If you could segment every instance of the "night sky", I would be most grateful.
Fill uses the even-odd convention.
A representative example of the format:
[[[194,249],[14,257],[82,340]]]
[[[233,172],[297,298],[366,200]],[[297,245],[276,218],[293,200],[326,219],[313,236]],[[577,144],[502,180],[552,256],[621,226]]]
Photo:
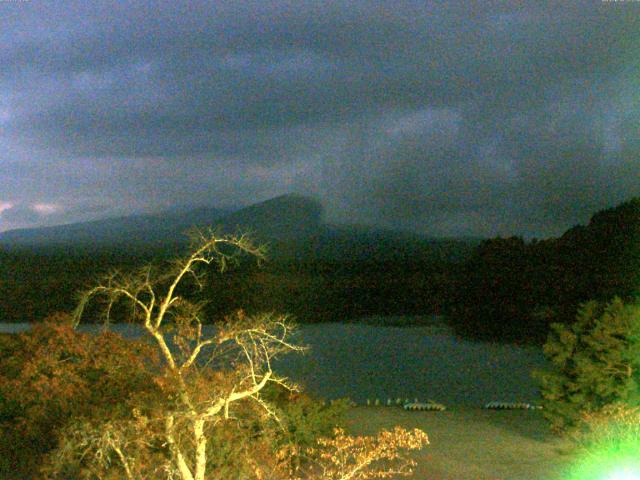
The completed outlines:
[[[242,206],[293,191],[320,199],[330,222],[367,224],[405,229],[436,236],[557,235],[572,225],[587,222],[590,213],[640,195],[640,2],[602,1],[519,2],[495,1],[294,1],[165,2],[0,0],[0,230],[199,205]]]

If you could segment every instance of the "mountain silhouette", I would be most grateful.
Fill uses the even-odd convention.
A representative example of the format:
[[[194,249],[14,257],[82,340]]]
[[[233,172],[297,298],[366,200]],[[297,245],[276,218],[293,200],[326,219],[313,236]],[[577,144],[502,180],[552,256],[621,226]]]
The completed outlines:
[[[224,233],[251,233],[260,240],[287,239],[307,235],[318,229],[321,221],[322,208],[318,202],[299,195],[284,195],[237,210],[204,207],[188,210],[168,211],[156,214],[125,216],[78,223],[53,226],[10,230],[0,233],[0,246],[9,247],[80,247],[97,246],[101,247],[120,246],[160,246],[186,242],[186,232],[192,228],[203,228],[210,227]]]
[[[156,214],[129,216],[47,227],[12,230],[0,233],[0,247],[6,250],[19,249],[85,251],[97,248],[104,250],[142,251],[149,250],[173,252],[186,246],[188,241],[187,232],[193,228],[210,228],[221,234],[248,233],[257,243],[267,243],[269,257],[277,260],[332,261],[345,262],[398,259],[415,261],[427,254],[431,259],[450,260],[465,257],[477,242],[473,239],[433,239],[423,235],[368,226],[327,224],[323,220],[323,209],[318,201],[301,195],[287,194],[235,210],[206,207],[169,211]]]

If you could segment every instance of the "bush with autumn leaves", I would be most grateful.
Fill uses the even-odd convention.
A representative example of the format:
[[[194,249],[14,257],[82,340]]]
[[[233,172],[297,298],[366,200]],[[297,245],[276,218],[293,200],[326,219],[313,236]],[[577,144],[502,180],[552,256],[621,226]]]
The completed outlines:
[[[150,372],[161,369],[157,354],[148,342],[126,339],[108,330],[94,335],[72,329],[70,316],[55,315],[25,334],[1,337],[0,381],[0,478],[36,478],[121,479],[121,470],[117,461],[105,452],[121,441],[113,436],[125,426],[137,444],[128,443],[127,455],[142,478],[169,478],[155,467],[163,464],[166,450],[160,442],[153,444],[153,409],[163,409],[164,392],[161,378]],[[356,478],[376,478],[368,475],[383,472],[408,472],[414,463],[401,455],[401,449],[417,449],[428,441],[422,432],[384,432],[378,437],[351,437],[339,427],[342,413],[348,408],[348,402],[340,401],[326,404],[303,394],[292,394],[283,388],[269,388],[264,394],[278,412],[278,423],[249,403],[235,415],[234,428],[219,424],[213,430],[210,439],[210,478],[258,478],[255,471],[268,472],[270,478],[343,478],[341,474],[358,470]],[[383,463],[394,459],[394,467]]]
[[[0,443],[1,473],[5,476],[32,473],[49,462],[44,457],[60,445],[62,432],[73,422],[83,419],[115,419],[127,415],[127,411],[142,397],[158,395],[160,389],[151,376],[152,365],[158,365],[158,357],[150,344],[139,341],[124,340],[120,335],[107,331],[94,335],[73,330],[70,316],[56,315],[41,324],[36,324],[30,332],[3,338],[0,354],[0,425],[2,429],[2,439]]]
[[[216,478],[271,479],[366,479],[411,474],[413,463],[405,452],[424,447],[428,442],[425,432],[398,429],[371,437],[351,437],[338,427],[346,403],[322,404],[300,393],[299,388],[272,370],[272,360],[281,355],[304,350],[292,340],[295,327],[287,317],[269,314],[249,317],[240,313],[217,323],[213,332],[203,329],[203,305],[191,291],[198,291],[206,269],[213,265],[223,269],[240,254],[260,257],[263,253],[244,237],[218,237],[209,233],[196,236],[190,255],[159,267],[148,266],[128,274],[114,273],[85,293],[74,316],[57,315],[26,333],[0,338],[0,474],[3,478],[201,480]],[[106,329],[96,334],[81,333],[76,328],[88,304],[100,297],[106,310],[129,308],[131,321],[139,325],[142,335],[138,340],[127,339]]]

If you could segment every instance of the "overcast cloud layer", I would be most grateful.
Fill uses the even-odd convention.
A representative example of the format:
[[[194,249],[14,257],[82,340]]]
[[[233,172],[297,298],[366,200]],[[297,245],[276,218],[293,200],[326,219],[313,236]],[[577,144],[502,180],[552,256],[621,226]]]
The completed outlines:
[[[130,1],[0,1],[0,230],[81,220],[188,205],[240,206],[291,191],[311,195],[324,203],[328,220],[407,229],[438,236],[516,234],[541,237],[558,234],[574,224],[586,222],[590,213],[640,194],[640,2],[586,1],[539,2],[471,1],[327,1],[131,2]]]

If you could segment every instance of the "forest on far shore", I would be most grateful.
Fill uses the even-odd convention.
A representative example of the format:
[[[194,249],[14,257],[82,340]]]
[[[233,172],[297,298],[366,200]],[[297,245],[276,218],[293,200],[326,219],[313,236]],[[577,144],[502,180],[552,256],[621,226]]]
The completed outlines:
[[[400,240],[390,255],[387,247],[348,245],[359,254],[350,260],[348,254],[336,259],[301,255],[296,257],[276,256],[261,265],[243,260],[223,274],[213,270],[209,272],[207,313],[212,321],[241,308],[249,312],[261,310],[289,313],[300,322],[347,321],[369,315],[417,315],[444,314],[462,337],[521,343],[544,343],[551,322],[571,323],[579,304],[590,299],[607,300],[615,296],[630,299],[638,293],[640,285],[640,197],[596,213],[586,226],[575,226],[557,238],[527,241],[519,237],[486,239],[480,242],[457,242],[455,255],[443,255],[432,240],[405,247]],[[128,270],[150,263],[161,263],[176,254],[169,249],[130,250],[123,248],[72,251],[26,249],[0,250],[0,322],[30,322],[42,320],[53,312],[72,310],[77,301],[76,292],[94,283],[97,277],[114,269]]]

